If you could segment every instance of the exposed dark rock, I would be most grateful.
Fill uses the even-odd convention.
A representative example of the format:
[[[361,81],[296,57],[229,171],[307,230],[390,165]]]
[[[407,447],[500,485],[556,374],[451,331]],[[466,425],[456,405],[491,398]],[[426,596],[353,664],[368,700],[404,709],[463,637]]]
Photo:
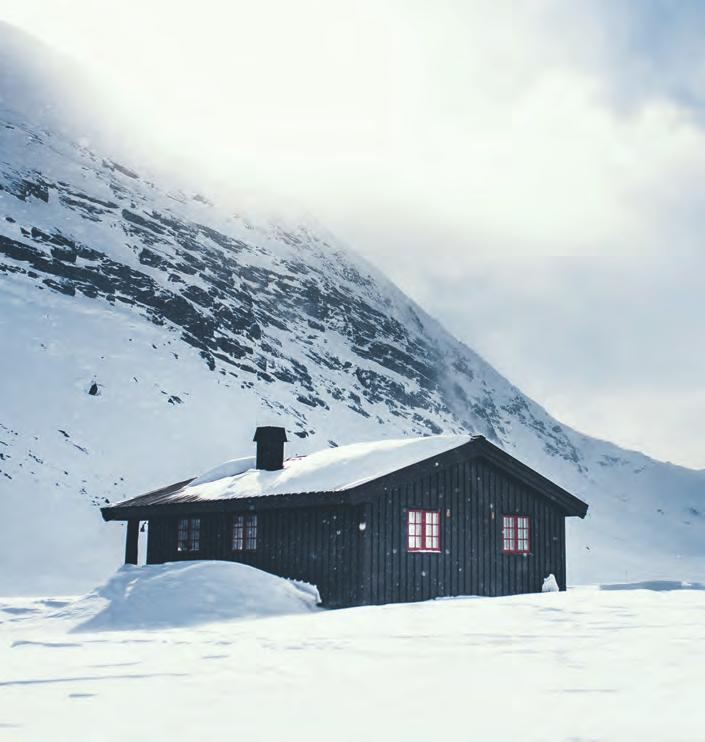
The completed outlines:
[[[19,179],[14,181],[8,180],[3,188],[21,200],[26,201],[32,197],[48,203],[49,199],[49,184],[42,178],[38,176],[32,179]]]

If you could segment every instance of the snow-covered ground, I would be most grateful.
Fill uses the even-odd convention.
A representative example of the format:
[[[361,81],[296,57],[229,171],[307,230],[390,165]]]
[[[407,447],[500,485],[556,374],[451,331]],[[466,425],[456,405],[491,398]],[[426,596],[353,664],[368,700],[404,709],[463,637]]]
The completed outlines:
[[[657,583],[603,590],[593,587],[505,598],[458,598],[415,604],[322,611],[294,602],[303,612],[290,614],[291,604],[279,606],[287,615],[253,618],[223,618],[206,624],[183,606],[172,612],[171,628],[165,628],[163,614],[153,630],[90,631],[85,620],[108,607],[128,606],[126,580],[147,596],[159,596],[160,610],[175,606],[176,595],[163,582],[181,582],[185,596],[197,583],[188,577],[188,565],[173,565],[150,571],[119,571],[101,603],[95,596],[76,599],[5,599],[0,601],[0,739],[30,741],[84,740],[249,739],[426,740],[430,739],[523,740],[704,740],[705,592],[701,584],[685,590],[679,583]],[[198,576],[207,586],[193,595],[194,605],[241,576],[204,564]],[[130,607],[153,617],[155,608],[137,599]],[[297,602],[299,589],[287,584],[285,589]],[[259,583],[250,574],[249,595]],[[125,626],[124,616],[111,626]]]

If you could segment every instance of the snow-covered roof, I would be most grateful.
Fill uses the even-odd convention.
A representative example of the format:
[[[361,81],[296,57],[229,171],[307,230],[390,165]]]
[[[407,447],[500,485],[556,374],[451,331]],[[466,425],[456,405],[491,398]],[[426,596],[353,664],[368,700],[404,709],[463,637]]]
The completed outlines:
[[[525,482],[558,504],[569,515],[586,516],[587,504],[492,444],[482,436],[460,435],[440,435],[416,438],[408,438],[359,443],[325,449],[305,456],[296,456],[285,460],[282,469],[271,471],[256,469],[254,456],[228,461],[196,477],[102,508],[103,517],[108,521],[135,517],[135,511],[156,506],[232,500],[278,495],[339,492],[349,490],[420,462],[431,459],[472,442],[474,451]]]
[[[274,471],[256,470],[252,458],[236,459],[225,463],[194,479],[178,494],[189,499],[210,500],[244,498],[293,493],[318,492],[331,492],[347,490],[418,462],[461,446],[472,438],[468,435],[441,435],[436,436],[358,443],[321,450],[311,454],[287,459],[282,469]]]
[[[223,463],[199,476],[108,506],[104,511],[118,510],[122,508],[161,505],[172,503],[237,499],[272,495],[331,492],[347,490],[463,445],[473,438],[469,435],[440,435],[427,437],[398,439],[359,443],[324,449],[305,456],[296,456],[285,460],[282,469],[271,471],[255,469],[255,457],[238,458]]]

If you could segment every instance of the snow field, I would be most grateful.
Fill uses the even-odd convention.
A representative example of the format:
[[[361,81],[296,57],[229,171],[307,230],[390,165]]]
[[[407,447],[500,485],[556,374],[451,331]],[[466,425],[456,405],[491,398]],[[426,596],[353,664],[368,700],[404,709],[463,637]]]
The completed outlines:
[[[704,740],[705,590],[592,589],[497,598],[458,598],[419,603],[214,622],[159,630],[75,631],[70,598],[61,605],[38,599],[6,599],[0,603],[0,740],[164,740],[189,736],[194,738],[385,740],[472,739],[483,740]]]

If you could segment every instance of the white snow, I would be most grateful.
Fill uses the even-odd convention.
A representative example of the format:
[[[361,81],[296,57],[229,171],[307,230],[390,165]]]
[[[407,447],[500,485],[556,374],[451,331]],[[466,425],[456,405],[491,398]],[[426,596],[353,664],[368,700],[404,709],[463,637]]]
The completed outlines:
[[[705,583],[699,582],[680,581],[670,580],[649,580],[633,583],[611,583],[600,585],[600,590],[645,590],[660,591],[689,590],[705,590]]]
[[[189,485],[192,488],[198,485],[205,484],[220,480],[224,478],[231,478],[242,474],[254,468],[255,464],[255,457],[250,456],[231,460],[220,465],[195,478]]]
[[[72,630],[95,630],[162,629],[239,618],[289,614],[314,611],[320,599],[315,587],[284,579],[240,563],[204,560],[136,567],[125,565],[105,584],[55,614],[54,618],[77,622]]]
[[[550,573],[544,580],[542,586],[542,592],[546,593],[551,592],[559,592],[560,589],[554,574]]]
[[[70,631],[79,619],[56,620],[57,613],[69,614],[73,599],[0,599],[0,737],[9,741],[58,742],[81,739],[108,742],[184,739],[315,740],[410,742],[433,739],[520,740],[524,742],[672,740],[702,742],[705,716],[702,700],[705,659],[705,591],[602,590],[583,587],[566,592],[494,598],[459,598],[420,603],[236,620],[155,630]]]
[[[182,493],[202,499],[230,499],[290,493],[342,491],[375,479],[397,470],[461,446],[471,440],[469,435],[441,435],[433,436],[357,443],[322,450],[306,455],[285,460],[283,469],[274,472],[250,468],[241,472],[239,468],[245,466],[246,459],[238,459],[219,466],[194,480]]]

